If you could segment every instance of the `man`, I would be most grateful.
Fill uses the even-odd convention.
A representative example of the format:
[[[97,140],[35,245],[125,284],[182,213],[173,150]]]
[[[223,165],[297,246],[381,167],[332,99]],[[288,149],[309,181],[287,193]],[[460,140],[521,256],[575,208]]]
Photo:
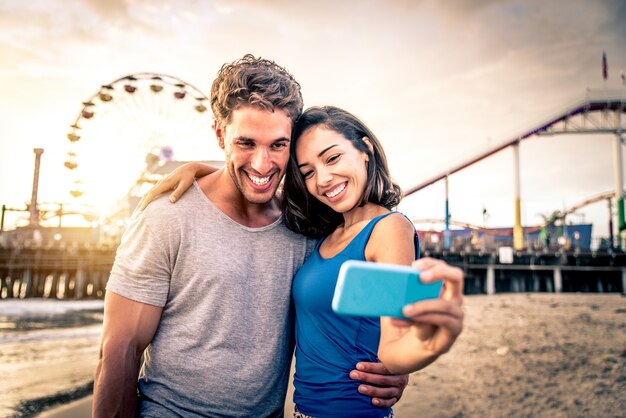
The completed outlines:
[[[120,245],[107,287],[100,359],[95,376],[93,416],[134,416],[138,406],[140,415],[153,417],[188,416],[282,416],[291,356],[292,323],[290,297],[292,277],[302,264],[312,245],[305,238],[286,229],[281,220],[280,206],[275,194],[287,166],[292,126],[302,110],[300,86],[286,70],[269,61],[246,55],[243,59],[222,67],[211,89],[211,105],[216,119],[214,128],[219,145],[225,152],[225,167],[203,178],[173,206],[162,197],[144,211],[135,213]],[[383,365],[366,363],[351,373],[355,378],[386,387],[365,386],[361,388],[382,407],[396,403],[407,381],[406,376],[386,376]],[[145,357],[137,383],[142,353]]]

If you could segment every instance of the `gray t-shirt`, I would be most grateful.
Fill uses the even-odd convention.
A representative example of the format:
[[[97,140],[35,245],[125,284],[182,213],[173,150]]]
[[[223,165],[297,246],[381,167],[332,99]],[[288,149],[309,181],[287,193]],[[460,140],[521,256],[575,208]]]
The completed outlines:
[[[292,327],[290,294],[293,275],[301,266],[312,244],[304,237],[288,230],[280,220],[262,228],[251,228],[240,225],[218,209],[195,184],[174,206],[164,197],[156,200],[143,212],[135,213],[118,249],[115,262],[106,289],[134,301],[164,307],[160,323],[153,340],[144,355],[145,360],[139,382],[142,416],[157,417],[183,416],[242,417],[280,416],[283,411],[291,358],[290,343]]]

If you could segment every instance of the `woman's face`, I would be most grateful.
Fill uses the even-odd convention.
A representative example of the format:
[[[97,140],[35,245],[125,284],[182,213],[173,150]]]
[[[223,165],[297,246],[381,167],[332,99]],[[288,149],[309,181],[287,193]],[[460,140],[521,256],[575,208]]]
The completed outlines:
[[[367,154],[356,149],[351,142],[339,133],[321,126],[315,126],[305,131],[297,141],[295,151],[299,170],[303,177],[308,192],[317,199],[339,213],[345,213],[352,209],[360,202],[367,183]]]

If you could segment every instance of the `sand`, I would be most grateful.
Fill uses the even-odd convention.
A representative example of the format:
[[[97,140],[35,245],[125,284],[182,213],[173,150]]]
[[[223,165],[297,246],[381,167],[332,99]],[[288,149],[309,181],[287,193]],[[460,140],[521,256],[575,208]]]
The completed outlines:
[[[626,309],[626,298],[619,295],[543,294],[513,294],[490,296],[474,296],[466,298],[466,318],[464,332],[451,351],[429,367],[412,375],[402,400],[396,408],[397,417],[622,417],[626,416]]]
[[[468,296],[465,304],[466,318],[464,332],[450,352],[424,370],[413,374],[400,402],[394,409],[398,418],[426,417],[626,417],[626,297],[613,294],[505,294],[490,296]],[[47,418],[88,417],[92,399],[87,398],[40,415]],[[290,416],[293,406],[290,401],[286,405],[286,416]]]

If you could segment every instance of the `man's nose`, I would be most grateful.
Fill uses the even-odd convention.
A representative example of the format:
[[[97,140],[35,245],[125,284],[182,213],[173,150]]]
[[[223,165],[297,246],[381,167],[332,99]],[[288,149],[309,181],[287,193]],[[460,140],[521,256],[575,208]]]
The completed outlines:
[[[258,147],[255,151],[251,163],[252,168],[260,174],[267,174],[271,167],[270,155],[268,149],[261,147]]]

